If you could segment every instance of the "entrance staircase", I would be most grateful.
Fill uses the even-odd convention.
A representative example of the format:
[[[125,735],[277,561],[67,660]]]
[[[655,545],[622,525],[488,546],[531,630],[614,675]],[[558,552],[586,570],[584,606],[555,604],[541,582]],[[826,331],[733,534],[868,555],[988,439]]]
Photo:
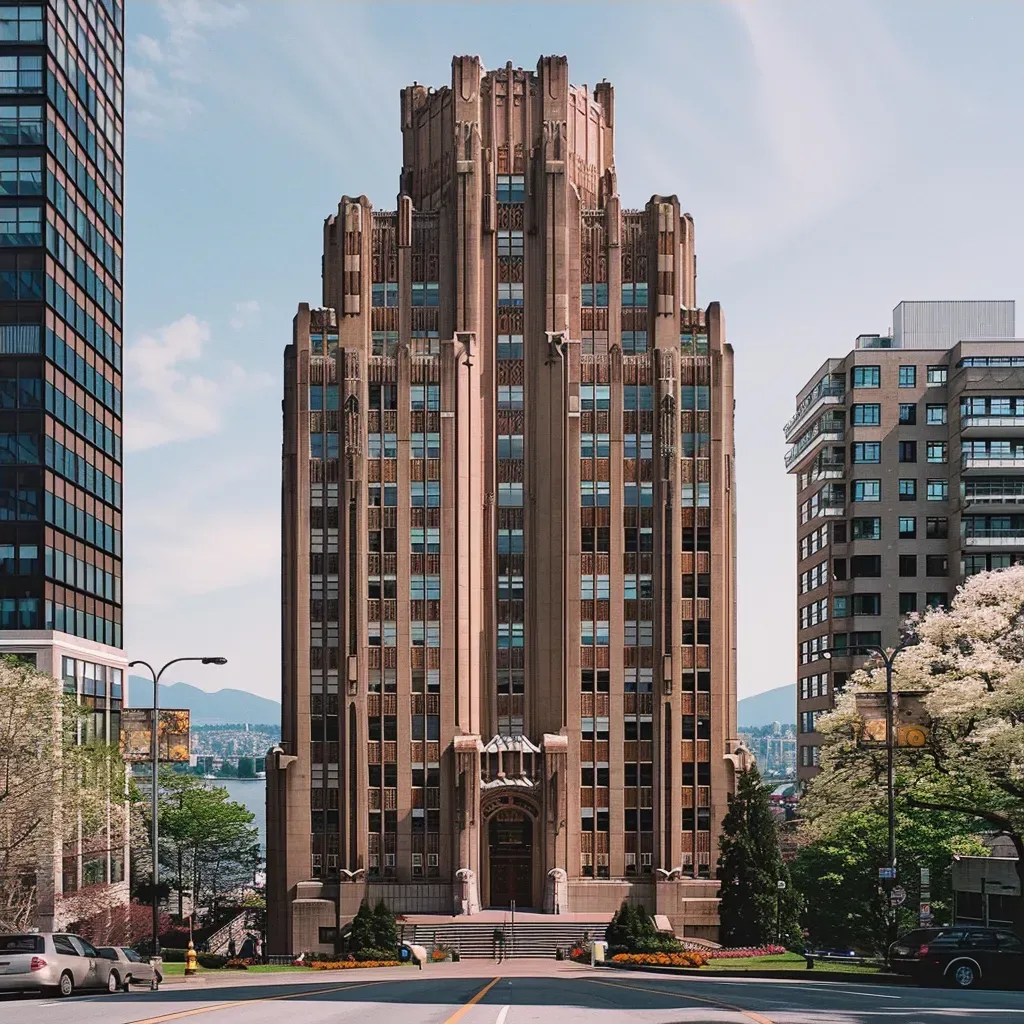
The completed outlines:
[[[457,949],[463,958],[493,958],[495,950],[494,932],[497,927],[505,932],[505,956],[519,958],[554,958],[557,948],[567,949],[582,941],[585,932],[591,940],[602,940],[610,918],[596,919],[580,915],[551,915],[516,912],[514,927],[510,915],[491,911],[469,917],[450,918],[406,916],[404,926],[404,940],[426,947],[429,954],[439,943]]]

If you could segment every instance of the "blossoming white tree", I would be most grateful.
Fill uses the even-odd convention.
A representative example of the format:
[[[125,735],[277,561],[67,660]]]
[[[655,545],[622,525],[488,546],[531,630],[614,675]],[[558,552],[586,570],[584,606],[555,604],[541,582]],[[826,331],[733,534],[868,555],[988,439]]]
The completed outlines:
[[[908,624],[920,641],[897,656],[894,674],[896,690],[925,690],[924,705],[931,719],[927,743],[922,749],[898,749],[897,793],[906,808],[963,815],[965,826],[1001,833],[1012,841],[1018,854],[1018,871],[1024,884],[1024,565],[970,577],[947,610],[931,610]],[[828,737],[821,754],[822,771],[811,785],[804,807],[811,832],[827,828],[831,819],[855,809],[874,806],[885,800],[885,750],[860,747],[856,741],[862,722],[857,712],[856,692],[885,690],[885,669],[869,667],[855,674],[831,713],[820,720],[820,729]]]

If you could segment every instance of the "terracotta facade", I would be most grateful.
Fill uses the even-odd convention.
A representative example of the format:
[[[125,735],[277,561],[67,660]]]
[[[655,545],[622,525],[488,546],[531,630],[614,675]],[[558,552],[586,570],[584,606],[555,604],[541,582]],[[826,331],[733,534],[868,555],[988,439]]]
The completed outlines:
[[[324,231],[324,308],[300,305],[285,362],[282,522],[283,741],[268,760],[268,892],[271,952],[326,948],[365,895],[385,898],[394,911],[469,914],[488,906],[606,914],[631,897],[694,934],[713,935],[717,926],[714,873],[720,823],[744,752],[736,738],[733,390],[732,355],[718,304],[696,308],[693,224],[674,196],[654,196],[641,211],[621,209],[613,161],[614,105],[611,85],[575,88],[564,57],[541,58],[535,73],[510,66],[487,73],[476,57],[456,57],[450,88],[408,87],[401,96],[404,163],[396,211],[375,212],[366,198],[343,198]]]

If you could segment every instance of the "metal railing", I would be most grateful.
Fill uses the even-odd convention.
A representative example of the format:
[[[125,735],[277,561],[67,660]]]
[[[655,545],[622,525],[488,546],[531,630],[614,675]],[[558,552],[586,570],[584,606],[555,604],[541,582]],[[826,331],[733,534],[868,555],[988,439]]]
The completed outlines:
[[[792,447],[785,457],[785,464],[787,469],[797,462],[815,440],[825,436],[830,436],[835,440],[841,440],[845,431],[845,423],[842,419],[823,418],[802,436]]]
[[[788,436],[799,422],[817,402],[827,398],[842,399],[845,395],[845,387],[843,381],[830,377],[826,377],[819,382],[798,406],[796,412],[786,424],[784,428],[784,434]]]

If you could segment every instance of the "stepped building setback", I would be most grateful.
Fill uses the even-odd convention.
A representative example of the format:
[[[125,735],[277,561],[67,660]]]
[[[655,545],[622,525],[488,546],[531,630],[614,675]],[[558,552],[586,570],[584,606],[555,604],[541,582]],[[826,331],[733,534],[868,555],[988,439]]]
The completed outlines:
[[[323,309],[300,305],[284,360],[282,741],[267,760],[269,949],[276,954],[329,948],[364,896],[403,914],[474,915],[486,908],[510,908],[604,920],[630,897],[694,936],[717,934],[716,863],[721,822],[746,752],[736,737],[733,358],[718,305],[696,307],[693,222],[674,196],[654,196],[643,209],[621,209],[613,160],[613,87],[572,87],[565,57],[542,57],[535,72],[508,66],[487,72],[476,57],[456,57],[450,88],[407,87],[400,96],[404,155],[396,211],[374,211],[366,197],[344,197],[324,228]]]
[[[797,395],[797,411],[786,426],[786,468],[797,480],[798,641],[797,658],[798,777],[804,781],[817,774],[820,737],[816,717],[833,706],[834,694],[869,657],[860,644],[895,647],[908,614],[947,604],[963,579],[978,572],[1006,567],[1024,559],[1024,341],[1015,338],[1013,301],[901,302],[894,311],[892,335],[861,335],[846,357],[826,360]]]

